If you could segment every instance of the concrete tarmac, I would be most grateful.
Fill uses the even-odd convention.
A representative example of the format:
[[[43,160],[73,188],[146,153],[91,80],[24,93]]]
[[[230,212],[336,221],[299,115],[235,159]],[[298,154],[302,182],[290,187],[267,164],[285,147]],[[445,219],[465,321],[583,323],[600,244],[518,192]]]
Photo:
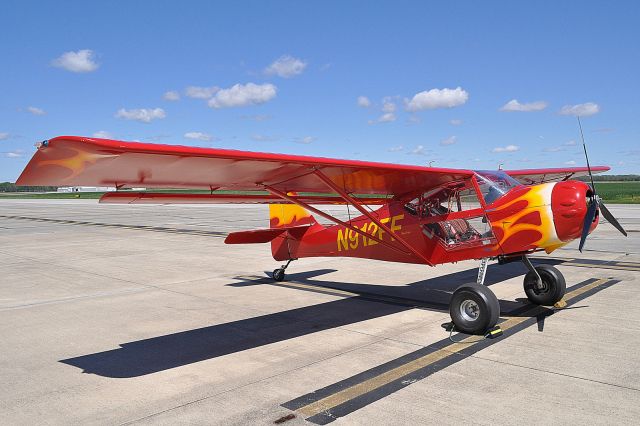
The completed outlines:
[[[316,258],[292,262],[285,283],[275,283],[265,274],[280,266],[270,256],[269,244],[227,246],[222,242],[229,231],[268,227],[268,209],[264,206],[209,206],[105,205],[83,200],[0,200],[0,423],[5,424],[357,424],[633,424],[640,420],[640,281],[640,206],[608,206],[630,233],[625,239],[610,224],[601,224],[588,241],[583,255],[575,242],[549,256],[537,255],[533,263],[552,263],[567,277],[567,309],[553,310],[527,305],[522,286],[523,264],[489,265],[487,283],[500,299],[505,335],[493,340],[454,334],[455,344],[441,325],[449,321],[447,305],[451,292],[462,283],[475,281],[478,264],[474,261],[431,267],[352,259]]]

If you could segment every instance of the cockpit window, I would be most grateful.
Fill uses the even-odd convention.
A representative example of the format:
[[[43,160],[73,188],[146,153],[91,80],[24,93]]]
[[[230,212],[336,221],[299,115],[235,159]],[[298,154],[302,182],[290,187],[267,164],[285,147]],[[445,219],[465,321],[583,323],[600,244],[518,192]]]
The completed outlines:
[[[515,187],[521,185],[517,180],[502,171],[475,171],[477,181],[486,204],[491,204],[504,195],[510,190]]]

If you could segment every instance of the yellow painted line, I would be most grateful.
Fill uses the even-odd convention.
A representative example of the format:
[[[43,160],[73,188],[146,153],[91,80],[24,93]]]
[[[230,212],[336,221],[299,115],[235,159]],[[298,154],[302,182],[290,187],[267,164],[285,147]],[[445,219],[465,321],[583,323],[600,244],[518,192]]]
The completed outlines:
[[[405,376],[468,348],[483,340],[478,340],[478,336],[470,336],[459,342],[453,343],[443,348],[383,373],[377,376],[357,384],[296,410],[305,416],[310,417],[328,410],[388,384]],[[499,325],[504,331],[532,318],[527,313],[540,309],[536,306],[519,317],[511,317]],[[608,281],[608,279],[598,279],[597,281],[565,294],[565,300],[569,301],[574,298]]]

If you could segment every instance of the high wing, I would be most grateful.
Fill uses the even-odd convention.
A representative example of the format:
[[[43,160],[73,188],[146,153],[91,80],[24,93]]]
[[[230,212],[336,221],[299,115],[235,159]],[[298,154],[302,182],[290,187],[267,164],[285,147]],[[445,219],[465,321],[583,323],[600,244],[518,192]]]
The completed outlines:
[[[302,193],[335,194],[338,189],[348,194],[374,194],[380,196],[401,196],[431,189],[449,182],[467,179],[473,175],[472,171],[301,156],[250,152],[231,150],[126,142],[111,140],[70,136],[60,136],[42,143],[16,182],[19,185],[86,186],[114,186],[118,188],[142,187],[151,188],[198,188],[211,190],[268,191],[274,193]]]
[[[588,176],[589,169],[586,167],[574,167],[570,168],[558,168],[536,169],[516,170],[504,171],[508,174],[516,179],[521,183],[525,185],[531,185],[549,182],[568,180],[583,176]],[[601,173],[610,170],[610,167],[604,166],[592,166],[591,169],[592,174]]]

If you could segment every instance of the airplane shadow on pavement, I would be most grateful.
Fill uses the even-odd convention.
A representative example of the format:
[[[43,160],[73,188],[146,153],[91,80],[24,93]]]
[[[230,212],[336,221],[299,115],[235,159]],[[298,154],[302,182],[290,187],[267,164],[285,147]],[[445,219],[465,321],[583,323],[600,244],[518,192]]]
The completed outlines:
[[[452,292],[463,283],[476,282],[477,267],[401,286],[394,286],[326,281],[316,278],[334,271],[329,269],[287,274],[287,281],[326,288],[329,293],[332,289],[352,292],[358,295],[323,303],[206,327],[125,343],[116,349],[60,360],[61,363],[81,368],[84,372],[112,378],[132,378],[158,372],[322,331],[389,315],[416,308],[444,312],[448,312],[448,304]],[[511,263],[506,265],[491,267],[484,284],[490,285],[522,275],[526,272],[522,263]],[[241,278],[236,282],[228,285],[240,288],[255,285],[270,285],[275,283],[270,278],[256,277],[251,279]],[[522,309],[522,303],[500,300],[502,313],[514,313]]]

